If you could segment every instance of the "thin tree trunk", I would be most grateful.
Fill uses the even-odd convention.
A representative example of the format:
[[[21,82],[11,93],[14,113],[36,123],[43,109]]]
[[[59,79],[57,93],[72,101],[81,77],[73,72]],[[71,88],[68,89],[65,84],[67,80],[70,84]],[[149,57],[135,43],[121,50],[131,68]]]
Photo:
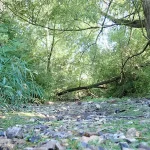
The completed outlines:
[[[53,33],[52,37],[53,35],[52,40],[50,51],[47,52],[49,52],[47,62],[47,72],[50,72],[51,59],[54,48],[55,38],[55,30],[54,31],[53,29]],[[48,39],[47,37],[47,46],[48,44],[49,40],[48,42],[49,38]],[[48,36],[49,37],[49,29],[48,31],[47,35],[48,33]],[[54,24],[54,29],[55,29],[55,25]],[[49,47],[48,45],[48,49],[49,51]]]
[[[145,18],[145,26],[147,33],[147,37],[150,41],[150,0],[143,0],[142,3],[143,1],[142,6],[143,4],[143,10]]]
[[[0,12],[3,12],[5,10],[5,6],[3,2],[1,0],[0,3]]]

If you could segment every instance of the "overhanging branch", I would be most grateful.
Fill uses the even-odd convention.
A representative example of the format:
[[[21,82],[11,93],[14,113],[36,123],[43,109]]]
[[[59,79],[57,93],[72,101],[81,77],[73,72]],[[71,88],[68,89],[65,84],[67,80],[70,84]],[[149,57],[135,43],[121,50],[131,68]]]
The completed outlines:
[[[109,14],[102,11],[101,10],[101,14],[107,17],[107,19],[111,20],[113,22],[117,25],[123,25],[135,28],[141,28],[145,27],[145,20],[133,20],[133,21],[122,18],[118,19],[110,15]]]
[[[70,32],[71,31],[81,31],[88,30],[97,29],[101,28],[100,26],[91,26],[83,28],[70,28],[60,29],[58,28],[54,29],[38,23],[36,21],[34,22],[35,21],[30,21],[30,19],[25,17],[26,16],[23,16],[19,14],[16,12],[1,0],[0,1],[1,2],[13,13],[13,14],[21,19],[26,22],[32,25],[44,28],[51,30],[60,31]],[[135,28],[140,28],[145,27],[145,20],[132,20],[134,21],[123,19],[125,18],[120,19],[116,19],[116,18],[110,15],[106,12],[106,13],[102,11],[101,10],[101,14],[104,16],[108,19],[115,23],[115,25],[123,25]],[[103,26],[101,27],[103,28],[110,27],[112,26],[107,25],[109,26]]]
[[[0,1],[1,2],[14,14],[14,15],[18,17],[22,20],[32,25],[40,27],[51,30],[51,31],[55,30],[56,31],[62,31],[60,32],[64,31],[68,32],[73,31],[81,31],[94,29],[98,29],[101,27],[97,26],[91,26],[83,28],[77,28],[67,29],[69,28],[64,29],[54,28],[56,29],[40,24],[39,25],[36,21],[35,23],[32,18],[31,20],[32,20],[31,22],[30,19],[25,17],[19,14],[12,9],[1,0]]]

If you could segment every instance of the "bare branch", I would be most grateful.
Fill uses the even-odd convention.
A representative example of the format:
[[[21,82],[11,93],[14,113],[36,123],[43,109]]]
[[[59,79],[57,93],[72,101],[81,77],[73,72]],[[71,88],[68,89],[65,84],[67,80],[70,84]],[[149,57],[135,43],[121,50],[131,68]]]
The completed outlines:
[[[99,37],[102,32],[104,27],[103,27],[105,23],[107,16],[108,12],[113,1],[114,0],[111,0],[108,5],[108,7],[106,13],[104,17],[104,20],[103,20],[101,29],[98,34],[96,38],[96,40],[95,42],[96,44]]]
[[[150,41],[148,41],[144,48],[143,49],[143,50],[137,53],[132,55],[133,56],[129,56],[123,64],[122,66],[122,70],[123,70],[127,62],[134,57],[141,55],[144,51],[145,52],[150,43]]]

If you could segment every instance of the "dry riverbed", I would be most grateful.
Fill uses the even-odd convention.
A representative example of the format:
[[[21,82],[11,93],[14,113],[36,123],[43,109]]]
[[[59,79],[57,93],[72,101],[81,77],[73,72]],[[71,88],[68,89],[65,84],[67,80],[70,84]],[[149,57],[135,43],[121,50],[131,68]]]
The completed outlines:
[[[0,106],[0,150],[13,150],[58,150],[110,150],[150,150],[150,100],[142,98],[143,99],[133,99],[127,98],[125,99],[111,99],[103,100],[99,99],[87,101],[79,102],[50,102],[45,105],[34,105],[20,106],[19,111],[7,111],[4,107]]]

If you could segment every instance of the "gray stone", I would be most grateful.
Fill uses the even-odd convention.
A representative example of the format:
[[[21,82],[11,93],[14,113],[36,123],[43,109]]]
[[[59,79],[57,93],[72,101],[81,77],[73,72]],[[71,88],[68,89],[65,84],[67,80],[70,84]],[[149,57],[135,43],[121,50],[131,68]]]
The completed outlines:
[[[48,142],[44,144],[39,147],[38,147],[33,150],[65,150],[65,148],[56,140],[52,140],[48,141]]]
[[[71,136],[71,134],[64,132],[55,132],[53,136],[57,138],[67,138]]]
[[[101,107],[99,104],[95,104],[96,110],[99,110]]]
[[[35,122],[37,120],[34,118],[32,118],[28,121],[31,122]]]
[[[4,131],[0,131],[0,137],[5,137],[6,135],[6,134]]]
[[[13,137],[12,142],[17,145],[22,145],[26,143],[25,139],[22,139],[14,138]]]
[[[11,139],[1,138],[0,141],[0,150],[10,150],[14,149],[15,145],[16,144],[12,144],[12,140]]]
[[[35,149],[31,147],[27,147],[23,150],[35,150]]]
[[[48,129],[48,126],[40,124],[38,125],[37,125],[33,128],[38,129],[41,131],[45,131],[44,130]]]
[[[135,128],[132,128],[128,129],[128,130],[126,134],[126,137],[129,138],[133,138],[137,136],[138,133],[139,135],[139,133]]]
[[[55,150],[55,148],[57,141],[55,140],[51,140],[49,141],[45,144],[42,145],[41,148],[45,148],[45,150]]]
[[[104,150],[104,148],[100,146],[99,145],[98,150]]]
[[[129,147],[128,143],[124,142],[121,142],[119,143],[121,150],[124,150],[125,148],[129,148]]]
[[[36,143],[40,141],[41,137],[39,136],[33,136],[29,138],[28,141],[32,143]]]
[[[105,140],[109,140],[107,139],[112,140],[114,139],[114,135],[111,133],[106,133],[101,135]]]
[[[126,138],[125,141],[130,144],[135,142],[138,141],[134,138]]]
[[[84,148],[88,148],[89,146],[86,142],[82,142],[81,141],[80,146]]]
[[[138,148],[141,149],[146,150],[150,150],[150,148],[147,143],[143,142],[139,144]]]
[[[9,139],[16,138],[23,138],[23,129],[20,127],[11,127],[13,128],[9,128],[6,130],[6,134],[7,138],[11,138]]]
[[[118,140],[125,139],[126,138],[124,134],[125,133],[120,132],[115,134],[114,134],[113,138],[114,136],[114,140]]]
[[[55,149],[58,150],[65,150],[65,149],[58,141],[55,146]]]
[[[60,121],[64,119],[64,117],[62,116],[57,116],[57,121]]]

